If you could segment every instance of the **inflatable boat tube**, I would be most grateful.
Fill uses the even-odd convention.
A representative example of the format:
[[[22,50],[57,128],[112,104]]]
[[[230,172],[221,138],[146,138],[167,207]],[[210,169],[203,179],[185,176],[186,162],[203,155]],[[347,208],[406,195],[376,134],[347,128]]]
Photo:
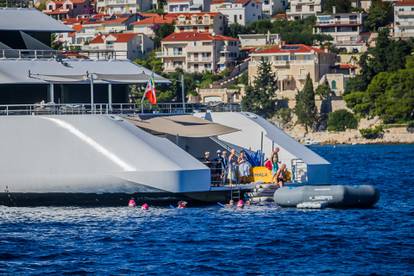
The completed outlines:
[[[349,186],[347,185],[322,185],[320,186],[286,186],[276,190],[273,197],[276,204],[282,207],[295,207],[299,204],[302,204],[306,202],[323,202],[325,207],[344,208],[368,208],[373,206],[379,199],[379,191],[374,187],[370,185]]]

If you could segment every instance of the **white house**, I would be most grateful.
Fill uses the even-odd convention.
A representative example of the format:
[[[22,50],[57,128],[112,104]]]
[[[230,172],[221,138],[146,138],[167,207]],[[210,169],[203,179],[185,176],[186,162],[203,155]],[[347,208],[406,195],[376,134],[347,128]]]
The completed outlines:
[[[364,20],[367,14],[363,13],[333,13],[335,14],[318,15],[314,29],[314,33],[321,34],[330,35],[333,39],[332,43],[339,49],[344,49],[349,52],[356,52],[354,51],[363,52],[366,48],[366,43],[363,38],[362,34],[364,30]]]
[[[286,13],[288,20],[293,20],[302,19],[310,16],[314,16],[318,13],[322,11],[322,0],[290,0],[290,9],[287,10]]]
[[[167,13],[175,13],[194,12],[202,12],[200,11],[208,12],[210,9],[210,0],[167,0],[166,4],[164,7],[164,11]]]
[[[249,23],[259,20],[263,18],[262,13],[262,4],[260,1],[252,0],[213,0],[211,4],[211,12],[219,12],[223,14],[227,19],[228,24],[235,24],[246,25]]]
[[[262,6],[262,11],[264,16],[266,16],[270,17],[280,12],[285,12],[289,4],[289,1],[287,0],[261,0]]]
[[[399,1],[394,4],[394,37],[401,38],[410,38],[414,37],[414,0],[406,0],[404,1]]]
[[[135,22],[131,23],[132,28],[135,33],[142,33],[152,38],[156,35],[155,34],[154,30],[160,26],[160,25],[169,24],[173,24],[174,22],[174,17],[172,16],[160,15],[156,14],[158,15],[151,16]]]
[[[98,54],[98,52],[102,52],[106,54],[111,54],[117,57],[115,59],[127,59],[132,60],[144,56],[153,49],[153,41],[143,34],[131,33],[112,33],[107,35],[101,34],[98,35],[93,39],[89,42],[89,45],[83,45],[82,50],[92,51],[90,57],[93,58],[94,57],[93,52],[96,52],[96,57]]]
[[[133,14],[142,11],[150,10],[152,7],[152,1],[146,0],[97,0],[96,5],[96,9],[98,13],[111,14]]]

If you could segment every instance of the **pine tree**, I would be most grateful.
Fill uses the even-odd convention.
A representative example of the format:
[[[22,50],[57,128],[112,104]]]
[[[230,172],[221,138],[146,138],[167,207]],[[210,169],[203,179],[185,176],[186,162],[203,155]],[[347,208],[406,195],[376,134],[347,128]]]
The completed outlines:
[[[262,58],[258,67],[258,72],[257,76],[253,82],[253,85],[246,88],[246,94],[242,101],[242,106],[244,110],[252,112],[265,117],[271,117],[275,112],[276,101],[275,98],[275,93],[277,89],[277,79],[275,73],[272,72],[271,63],[265,59]]]
[[[317,111],[315,103],[315,95],[312,81],[308,73],[306,80],[303,90],[299,91],[296,96],[296,100],[295,113],[298,119],[298,123],[304,125],[307,133],[309,128],[314,128],[315,124],[317,121]]]

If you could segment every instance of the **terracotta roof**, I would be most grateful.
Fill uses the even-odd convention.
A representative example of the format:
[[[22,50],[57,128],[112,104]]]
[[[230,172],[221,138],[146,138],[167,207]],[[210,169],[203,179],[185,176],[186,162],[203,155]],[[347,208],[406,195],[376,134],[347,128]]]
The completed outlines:
[[[255,54],[263,54],[284,53],[300,53],[319,52],[319,53],[324,51],[320,49],[315,47],[314,47],[302,44],[285,44],[287,45],[279,46],[279,45],[266,48],[262,48],[258,49],[253,53]]]
[[[76,32],[80,32],[82,29],[82,25],[78,24],[76,24],[72,26],[72,30],[73,28]]]
[[[165,24],[172,24],[174,21],[174,19],[170,17],[167,17],[160,16],[156,17],[153,17],[145,18],[139,21],[137,21],[131,24],[132,25],[146,25]]]
[[[178,41],[212,41],[210,40],[219,41],[238,41],[238,39],[231,37],[219,35],[212,35],[211,33],[205,32],[182,32],[178,33],[173,33],[166,37],[162,40],[163,42]]]
[[[397,2],[394,4],[397,6],[414,6],[414,0],[401,0]]]
[[[346,64],[339,64],[339,68],[342,69],[356,69],[357,67],[357,66],[352,64],[348,64],[344,63]]]
[[[138,35],[140,34],[136,33],[110,33],[112,34],[104,35],[101,34],[96,36],[90,41],[90,44],[93,44],[104,43],[105,39],[111,36],[112,37],[116,38],[115,42],[120,43],[124,43],[129,41]]]

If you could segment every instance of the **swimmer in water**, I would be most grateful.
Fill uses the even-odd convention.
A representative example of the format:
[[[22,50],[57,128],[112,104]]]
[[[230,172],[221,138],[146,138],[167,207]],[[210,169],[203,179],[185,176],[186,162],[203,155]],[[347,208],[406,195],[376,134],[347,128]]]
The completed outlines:
[[[185,201],[179,201],[178,204],[177,208],[182,209],[186,208],[187,206],[187,202]]]
[[[141,206],[141,210],[149,210],[149,205],[146,203],[145,203]]]
[[[241,208],[240,209],[244,208],[244,201],[241,199],[240,199],[237,204],[237,208]]]
[[[134,208],[135,206],[136,208],[136,203],[134,198],[131,198],[128,203],[128,207]]]
[[[225,205],[225,207],[230,208],[234,207],[234,200],[231,199],[228,204]]]
[[[245,205],[250,206],[251,205],[251,201],[250,200],[246,200],[246,201]]]

